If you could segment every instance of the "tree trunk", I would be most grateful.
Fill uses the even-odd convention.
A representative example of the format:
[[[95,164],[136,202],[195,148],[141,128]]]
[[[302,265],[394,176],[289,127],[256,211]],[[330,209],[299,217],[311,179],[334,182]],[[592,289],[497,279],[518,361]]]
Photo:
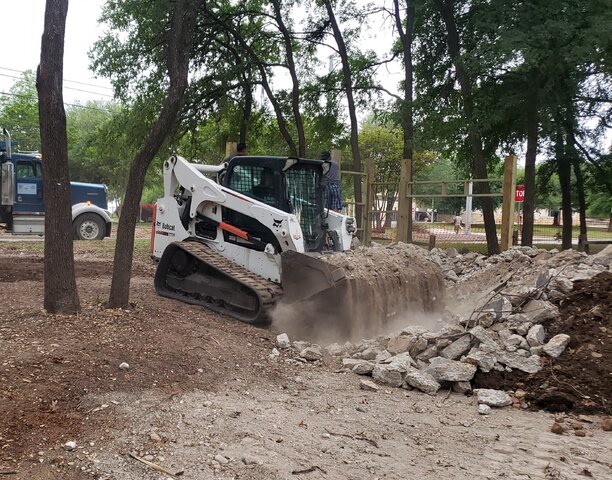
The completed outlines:
[[[404,86],[403,90],[404,97],[401,109],[401,113],[403,136],[403,158],[407,159],[411,167],[409,171],[411,174],[407,181],[412,182],[413,162],[413,150],[414,132],[413,109],[413,71],[412,50],[415,16],[415,0],[406,0],[406,20],[405,31],[400,10],[399,0],[394,0],[394,16],[396,26],[402,47],[403,56],[404,78]],[[412,243],[412,227],[413,223],[412,210],[412,199],[410,199],[409,213],[407,219],[407,241]],[[397,238],[401,238],[399,232]]]
[[[385,216],[385,220],[384,224],[385,228],[391,228],[392,216],[390,212],[394,207],[395,203],[397,199],[397,193],[388,193],[386,197],[385,208],[386,211]]]
[[[240,121],[239,142],[246,144],[247,140],[247,134],[248,128],[252,114],[252,110],[253,100],[251,88],[250,84],[245,79],[244,96],[243,113],[242,117]]]
[[[563,124],[560,112],[556,117],[556,123],[555,150],[558,175],[559,177],[562,200],[562,250],[571,249],[572,245],[572,213],[571,190],[571,165],[565,149],[563,137]]]
[[[584,188],[584,179],[580,162],[576,155],[572,159],[573,170],[576,178],[576,187],[578,196],[579,210],[579,223],[580,221],[579,229],[580,233],[586,240],[588,232],[586,218],[586,200]]]
[[[80,311],[80,304],[75,280],[73,246],[73,234],[67,142],[66,119],[62,96],[64,42],[68,0],[47,0],[45,12],[44,29],[42,38],[40,63],[37,70],[37,87],[39,102],[39,110],[41,145],[44,158],[42,163],[45,212],[44,262],[44,307],[48,312],[70,314]]]
[[[152,127],[142,147],[133,159],[128,178],[128,182],[118,229],[114,260],[113,274],[108,307],[115,308],[128,306],[134,242],[134,233],[139,211],[139,207],[146,173],[151,162],[161,147],[169,131],[173,128],[188,85],[189,61],[194,30],[200,0],[175,0],[170,29],[168,33],[167,59],[166,60],[170,82],[167,95],[158,118]]]
[[[527,120],[527,149],[525,159],[525,196],[523,204],[523,222],[521,244],[524,246],[533,246],[534,219],[536,188],[536,163],[539,121],[538,117],[537,88],[535,85],[531,85],[526,98]]]
[[[292,80],[292,88],[291,101],[293,114],[298,137],[298,155],[303,158],[306,154],[306,141],[303,121],[300,111],[300,86],[294,61],[293,46],[290,33],[283,20],[280,4],[280,0],[272,0],[276,20],[284,41],[285,46],[287,66]]]
[[[324,4],[329,18],[335,40],[338,48],[338,52],[341,60],[343,73],[343,84],[347,100],[351,127],[350,142],[353,159],[353,169],[358,172],[362,170],[360,149],[358,139],[358,124],[353,93],[352,74],[348,59],[348,55],[343,36],[336,19],[330,0],[324,0]],[[362,221],[364,209],[363,200],[361,177],[356,175],[354,178],[355,214],[358,228],[366,228]],[[368,204],[364,206],[368,209]]]
[[[576,148],[575,129],[575,119],[573,107],[573,103],[568,106],[568,111],[565,124],[565,131],[567,139],[566,146],[568,157],[571,162],[576,179],[576,186],[578,197],[579,208],[580,234],[587,236],[586,213],[586,201],[584,189],[584,179],[581,168],[579,156]]]
[[[473,101],[471,90],[472,86],[468,72],[461,58],[461,52],[460,40],[454,14],[454,0],[434,0],[446,26],[449,54],[455,67],[457,80],[459,82],[463,103],[463,109],[468,128],[468,135],[473,157],[473,175],[475,179],[488,179],[486,161],[482,145],[482,141],[475,117]],[[493,203],[491,197],[481,197],[481,201],[488,251],[489,255],[499,253],[499,245],[496,230]],[[490,188],[487,182],[477,182],[474,189],[475,193],[490,194]]]

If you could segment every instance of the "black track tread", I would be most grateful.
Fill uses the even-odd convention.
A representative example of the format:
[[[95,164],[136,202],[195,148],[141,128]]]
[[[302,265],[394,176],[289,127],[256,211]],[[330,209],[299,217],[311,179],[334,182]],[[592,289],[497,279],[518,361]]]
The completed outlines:
[[[250,321],[236,317],[231,310],[216,307],[214,310],[248,323],[264,323],[269,322],[268,312],[273,308],[283,295],[283,291],[281,286],[254,273],[228,259],[204,243],[196,241],[183,241],[181,242],[176,242],[176,246],[192,255],[202,262],[209,265],[222,272],[226,275],[255,292],[259,299],[260,303],[260,313]],[[209,304],[197,302],[203,306],[211,308]],[[195,303],[192,300],[188,303]]]

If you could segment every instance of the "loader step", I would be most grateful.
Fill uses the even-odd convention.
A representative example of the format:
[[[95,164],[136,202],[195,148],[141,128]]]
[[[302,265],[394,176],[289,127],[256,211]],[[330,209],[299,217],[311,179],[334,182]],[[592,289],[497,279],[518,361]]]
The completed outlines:
[[[218,313],[222,313],[247,323],[258,324],[270,324],[270,311],[282,296],[282,288],[274,282],[265,279],[232,262],[205,244],[198,241],[189,240],[170,244],[166,249],[158,265],[155,277],[155,287],[158,294],[192,304],[204,306]]]

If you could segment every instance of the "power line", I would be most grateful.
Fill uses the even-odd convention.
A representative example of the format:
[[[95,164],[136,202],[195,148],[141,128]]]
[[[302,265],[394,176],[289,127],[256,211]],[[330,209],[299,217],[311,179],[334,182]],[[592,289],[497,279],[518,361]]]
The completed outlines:
[[[66,106],[69,106],[77,108],[82,108],[87,109],[94,110],[106,113],[112,113],[111,111],[100,108],[83,105],[64,102],[63,104]],[[23,94],[18,94],[0,91],[0,95],[6,95],[16,97],[26,98],[33,99],[37,101],[39,100],[36,96]]]
[[[85,93],[89,93],[95,95],[106,96],[104,97],[114,98],[113,95],[105,94],[106,93],[94,92],[90,91],[76,88],[63,85],[64,90],[65,89],[82,92]],[[16,79],[21,79],[21,77],[19,77],[12,75],[1,73],[0,72],[0,76],[5,77]]]
[[[103,89],[111,91],[114,90],[110,87],[78,81],[66,79],[64,77],[64,82],[74,83],[86,86]],[[6,67],[0,67],[0,71],[1,70],[9,71],[22,74],[27,70],[19,70]],[[17,77],[15,78],[19,78],[21,77]]]

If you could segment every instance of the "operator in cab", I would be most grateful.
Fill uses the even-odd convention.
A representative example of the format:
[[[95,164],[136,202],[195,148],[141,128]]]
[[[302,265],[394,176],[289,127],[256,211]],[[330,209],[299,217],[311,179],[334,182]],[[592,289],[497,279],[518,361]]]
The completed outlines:
[[[276,202],[277,198],[275,190],[274,181],[274,173],[270,168],[264,167],[261,172],[261,178],[259,184],[253,187],[253,192],[256,197],[267,204],[272,206],[276,206]]]

